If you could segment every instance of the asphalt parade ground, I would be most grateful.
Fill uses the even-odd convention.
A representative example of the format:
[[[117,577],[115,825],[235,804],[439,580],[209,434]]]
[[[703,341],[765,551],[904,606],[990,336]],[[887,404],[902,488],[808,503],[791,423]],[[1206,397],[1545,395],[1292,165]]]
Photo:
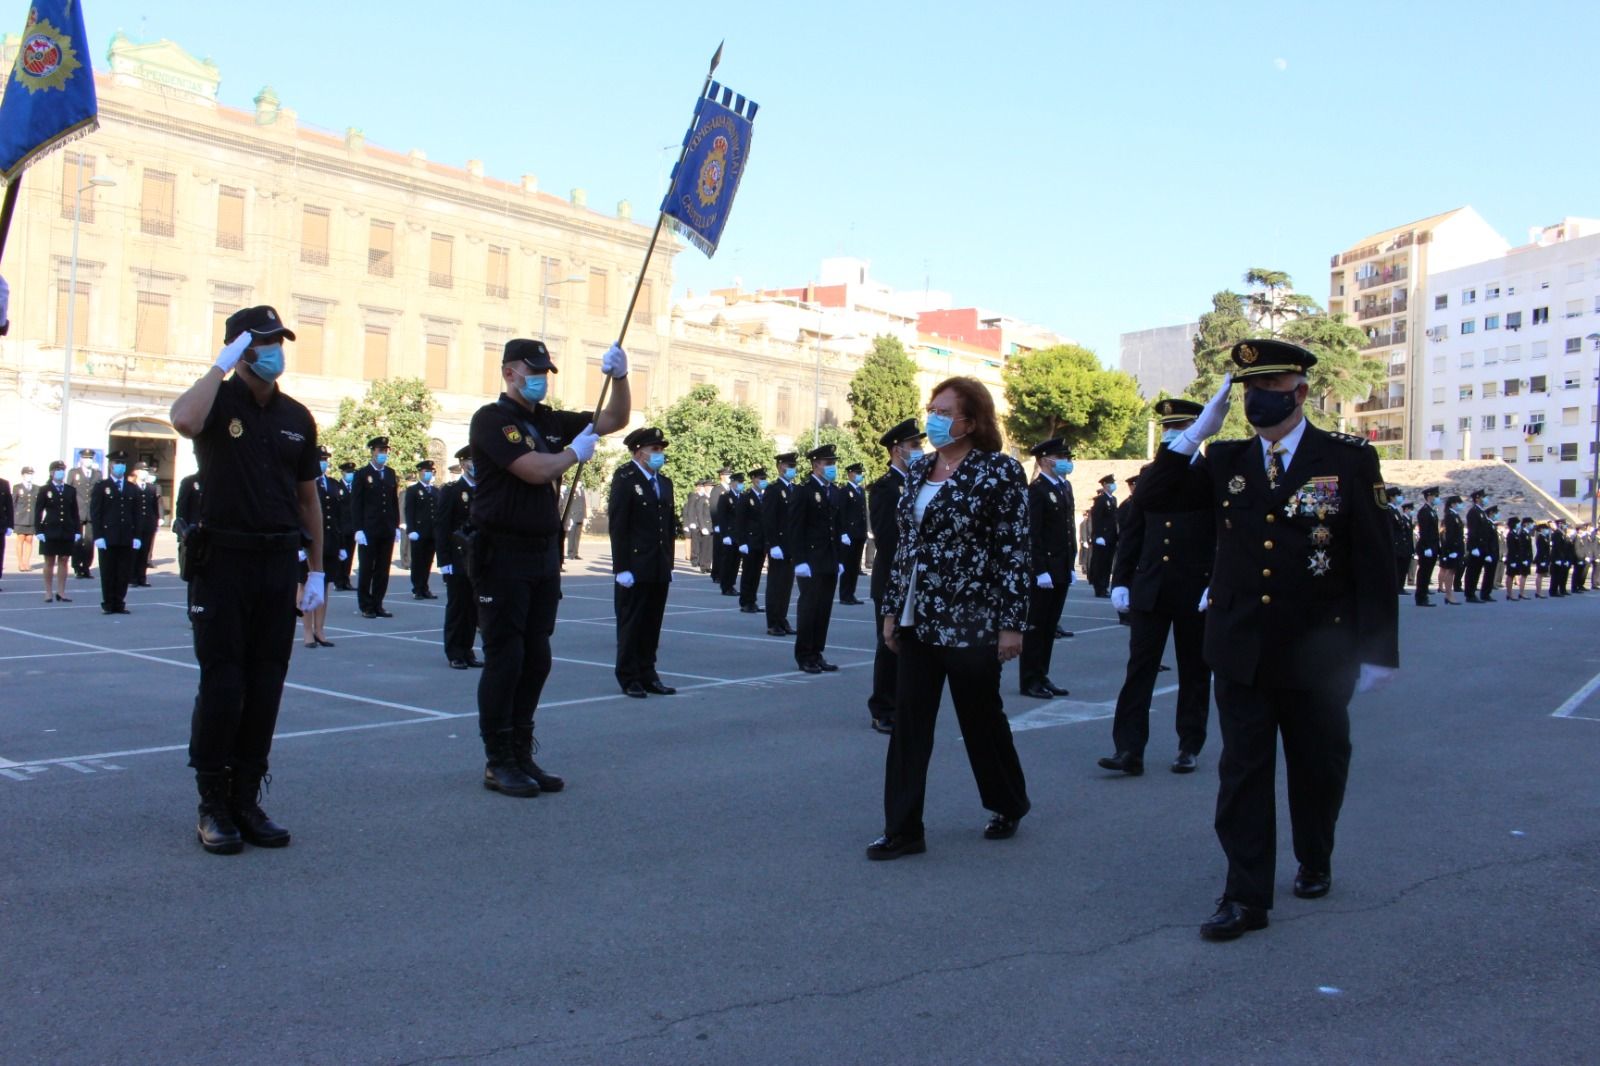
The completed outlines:
[[[884,737],[870,731],[865,706],[873,647],[870,607],[835,607],[828,656],[843,669],[820,677],[796,672],[791,646],[681,565],[671,593],[659,664],[677,696],[625,699],[614,682],[611,583],[602,557],[569,565],[550,681],[537,722],[543,766],[568,778],[565,792],[519,801],[484,792],[473,702],[478,673],[448,670],[439,642],[444,600],[416,602],[397,568],[382,621],[361,619],[351,593],[332,593],[327,649],[295,648],[264,807],[294,833],[288,849],[208,856],[193,839],[195,789],[184,751],[196,678],[180,584],[167,551],[153,588],[130,591],[130,616],[101,615],[97,582],[68,580],[73,604],[41,604],[38,574],[0,578],[0,1056],[5,1063],[1068,1063],[1593,1062],[1600,1037],[1600,595],[1420,610],[1401,600],[1403,672],[1391,686],[1352,704],[1354,759],[1328,898],[1298,901],[1280,783],[1279,895],[1270,928],[1221,945],[1197,937],[1219,891],[1224,865],[1211,828],[1219,741],[1214,723],[1196,775],[1171,775],[1173,673],[1162,673],[1143,778],[1102,772],[1127,633],[1081,580],[1070,593],[1052,675],[1072,696],[1048,703],[1017,696],[1014,665],[1003,688],[1034,807],[1014,839],[991,843],[948,704],[930,774],[927,855],[869,864],[862,849],[880,830]]]

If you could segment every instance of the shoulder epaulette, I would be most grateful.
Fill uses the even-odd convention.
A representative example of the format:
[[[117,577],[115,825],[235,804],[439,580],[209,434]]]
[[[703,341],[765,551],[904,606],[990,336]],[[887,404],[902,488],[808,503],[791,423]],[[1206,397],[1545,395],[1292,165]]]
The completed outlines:
[[[1363,447],[1370,446],[1370,442],[1367,438],[1357,435],[1342,432],[1332,431],[1327,434],[1330,438],[1346,445],[1357,447]]]

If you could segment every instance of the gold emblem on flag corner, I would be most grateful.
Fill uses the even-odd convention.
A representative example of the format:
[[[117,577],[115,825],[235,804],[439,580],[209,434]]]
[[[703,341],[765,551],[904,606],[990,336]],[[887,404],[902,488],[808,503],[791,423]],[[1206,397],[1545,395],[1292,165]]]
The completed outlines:
[[[238,418],[233,418],[228,425],[228,431],[230,436],[236,439],[242,437],[244,431],[242,421]]]
[[[698,198],[702,207],[708,208],[715,204],[721,195],[726,175],[729,141],[726,136],[718,135],[712,140],[712,147],[702,165],[698,176],[697,187]]]
[[[1246,479],[1241,475],[1235,475],[1228,483],[1228,489],[1231,494],[1238,494],[1243,492],[1246,487]]]
[[[39,19],[26,26],[15,64],[16,80],[30,93],[53,89],[61,90],[82,66],[71,38],[46,19]],[[30,9],[30,17],[37,19],[37,9]]]
[[[1238,349],[1238,361],[1245,366],[1253,365],[1259,357],[1257,350],[1252,344],[1241,344]]]
[[[1327,551],[1317,550],[1308,560],[1308,567],[1315,576],[1322,576],[1329,572],[1331,565]]]

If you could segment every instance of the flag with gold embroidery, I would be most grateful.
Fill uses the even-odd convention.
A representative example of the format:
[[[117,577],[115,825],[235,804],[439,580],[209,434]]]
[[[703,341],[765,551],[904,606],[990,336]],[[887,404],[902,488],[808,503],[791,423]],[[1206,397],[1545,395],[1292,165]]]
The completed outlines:
[[[37,159],[65,143],[97,128],[97,100],[92,67],[88,53],[81,0],[32,0],[12,71],[5,83],[4,96],[0,103],[0,176],[9,184]]]
[[[675,231],[710,257],[715,253],[749,155],[753,122],[759,105],[713,81],[707,84],[685,137],[682,156],[672,174],[672,183],[660,209]]]

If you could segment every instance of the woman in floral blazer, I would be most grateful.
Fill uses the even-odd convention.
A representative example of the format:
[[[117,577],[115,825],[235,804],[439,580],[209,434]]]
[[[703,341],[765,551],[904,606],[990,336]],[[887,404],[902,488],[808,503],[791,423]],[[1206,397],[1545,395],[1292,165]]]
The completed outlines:
[[[884,835],[867,848],[869,859],[889,859],[925,851],[922,813],[936,717],[946,681],[984,807],[994,813],[984,833],[990,839],[1010,838],[1030,805],[1000,693],[1001,665],[1019,654],[1027,612],[1030,570],[1026,478],[1020,463],[1000,451],[1001,441],[992,398],[980,381],[956,376],[935,387],[928,408],[927,436],[935,451],[913,463],[897,512],[899,542],[887,592],[880,606],[885,642],[898,654],[897,709],[886,762]]]

